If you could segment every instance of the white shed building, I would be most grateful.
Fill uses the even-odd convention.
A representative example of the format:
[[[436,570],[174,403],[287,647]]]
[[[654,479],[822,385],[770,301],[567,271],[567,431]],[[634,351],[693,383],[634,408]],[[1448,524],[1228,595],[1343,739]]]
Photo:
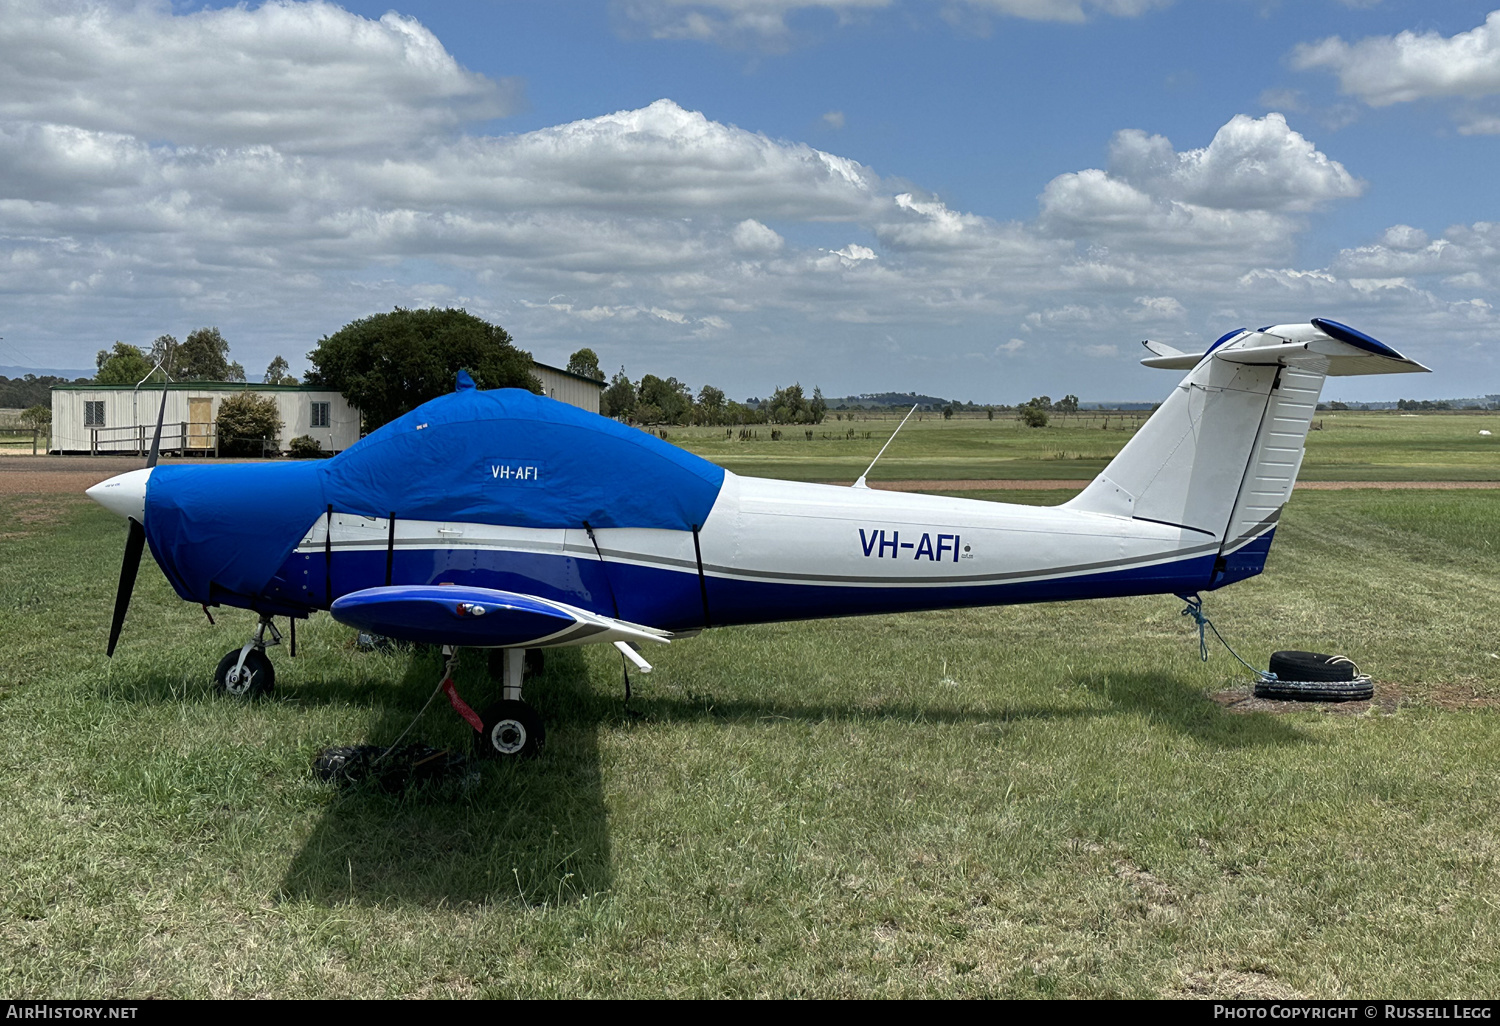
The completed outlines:
[[[209,455],[217,453],[216,419],[220,402],[246,390],[275,399],[283,425],[279,442],[283,451],[294,437],[306,435],[317,440],[325,452],[337,452],[352,446],[361,436],[361,415],[339,392],[315,386],[193,381],[167,383],[162,450]],[[162,400],[163,385],[150,383],[139,388],[129,385],[70,384],[52,387],[52,452],[69,453],[145,452],[150,446]]]
[[[339,392],[315,386],[195,381],[167,383],[167,401],[161,446],[164,451],[217,455],[216,418],[221,400],[249,390],[276,399],[283,427],[279,442],[283,452],[293,438],[305,435],[317,440],[325,452],[336,453],[353,445],[361,436],[361,414]],[[101,453],[142,452],[149,450],[162,397],[162,384],[106,385],[87,383],[52,387],[52,453]],[[533,369],[545,395],[598,414],[605,382],[533,361]]]
[[[542,384],[543,394],[594,413],[599,413],[601,396],[606,386],[605,381],[595,379],[563,369],[533,361],[533,372]]]

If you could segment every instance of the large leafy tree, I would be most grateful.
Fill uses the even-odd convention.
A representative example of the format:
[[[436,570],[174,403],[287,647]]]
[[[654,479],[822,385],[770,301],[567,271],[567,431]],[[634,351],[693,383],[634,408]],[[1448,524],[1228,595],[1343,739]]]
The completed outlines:
[[[600,368],[597,354],[591,348],[583,348],[572,354],[569,359],[566,370],[601,381],[605,380],[605,376]]]
[[[153,372],[153,364],[138,347],[117,341],[111,350],[100,350],[96,360],[98,369],[95,379],[95,383],[118,385],[122,384],[135,385]]]
[[[623,366],[610,380],[610,384],[604,391],[601,397],[601,415],[612,417],[628,417],[634,412],[637,404],[637,394],[635,386],[626,375]]]
[[[174,376],[180,380],[245,381],[243,368],[237,363],[229,361],[229,344],[222,336],[217,327],[207,327],[194,330],[176,349],[173,357],[176,370]]]
[[[396,310],[353,321],[332,335],[324,337],[307,357],[313,368],[306,375],[307,382],[337,390],[362,411],[366,429],[373,430],[429,400],[453,391],[458,370],[467,370],[481,389],[517,387],[541,393],[541,383],[531,374],[531,355],[515,347],[508,332],[460,309]]]
[[[822,422],[826,414],[826,403],[819,388],[815,388],[813,397],[810,401],[805,395],[800,384],[795,384],[776,390],[766,406],[768,418],[772,423],[793,424],[817,424]]]
[[[268,366],[263,378],[264,383],[276,385],[294,385],[298,383],[296,378],[289,373],[289,364],[282,356],[277,355]]]
[[[686,424],[691,416],[693,403],[689,387],[672,376],[664,380],[650,373],[642,377],[638,387],[638,400],[637,419],[645,423]]]
[[[148,357],[153,365],[160,365],[168,375],[174,375],[176,352],[179,346],[178,340],[170,334],[163,334],[154,340]]]
[[[726,406],[726,397],[723,391],[713,386],[705,384],[701,389],[694,405],[693,416],[694,423],[717,425],[725,422]]]

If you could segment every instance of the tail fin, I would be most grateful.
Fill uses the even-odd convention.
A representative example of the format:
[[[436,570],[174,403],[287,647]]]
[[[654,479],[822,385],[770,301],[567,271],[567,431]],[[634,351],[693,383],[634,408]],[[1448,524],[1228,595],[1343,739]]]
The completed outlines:
[[[1191,365],[1189,373],[1108,466],[1085,490],[1067,504],[1067,508],[1168,524],[1219,540],[1220,550],[1211,589],[1261,572],[1281,510],[1291,493],[1303,457],[1305,441],[1325,376],[1428,370],[1372,338],[1336,322],[1314,319],[1311,323],[1232,332],[1195,357],[1152,343],[1146,365],[1178,369]]]

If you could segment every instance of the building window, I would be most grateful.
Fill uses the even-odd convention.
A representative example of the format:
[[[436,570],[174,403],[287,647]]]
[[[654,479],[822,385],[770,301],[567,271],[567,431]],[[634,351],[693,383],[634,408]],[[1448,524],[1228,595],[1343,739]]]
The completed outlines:
[[[326,428],[330,426],[330,402],[311,402],[311,421],[310,426],[314,428]]]
[[[105,427],[105,401],[84,401],[84,427]]]

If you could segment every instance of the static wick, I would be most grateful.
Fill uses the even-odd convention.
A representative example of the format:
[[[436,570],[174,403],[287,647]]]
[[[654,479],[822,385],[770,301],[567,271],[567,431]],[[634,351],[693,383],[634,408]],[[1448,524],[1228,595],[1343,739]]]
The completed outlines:
[[[916,403],[911,409],[878,453],[867,469],[858,479],[852,487],[857,488],[868,488],[866,477],[873,468],[912,414],[918,408]]]

